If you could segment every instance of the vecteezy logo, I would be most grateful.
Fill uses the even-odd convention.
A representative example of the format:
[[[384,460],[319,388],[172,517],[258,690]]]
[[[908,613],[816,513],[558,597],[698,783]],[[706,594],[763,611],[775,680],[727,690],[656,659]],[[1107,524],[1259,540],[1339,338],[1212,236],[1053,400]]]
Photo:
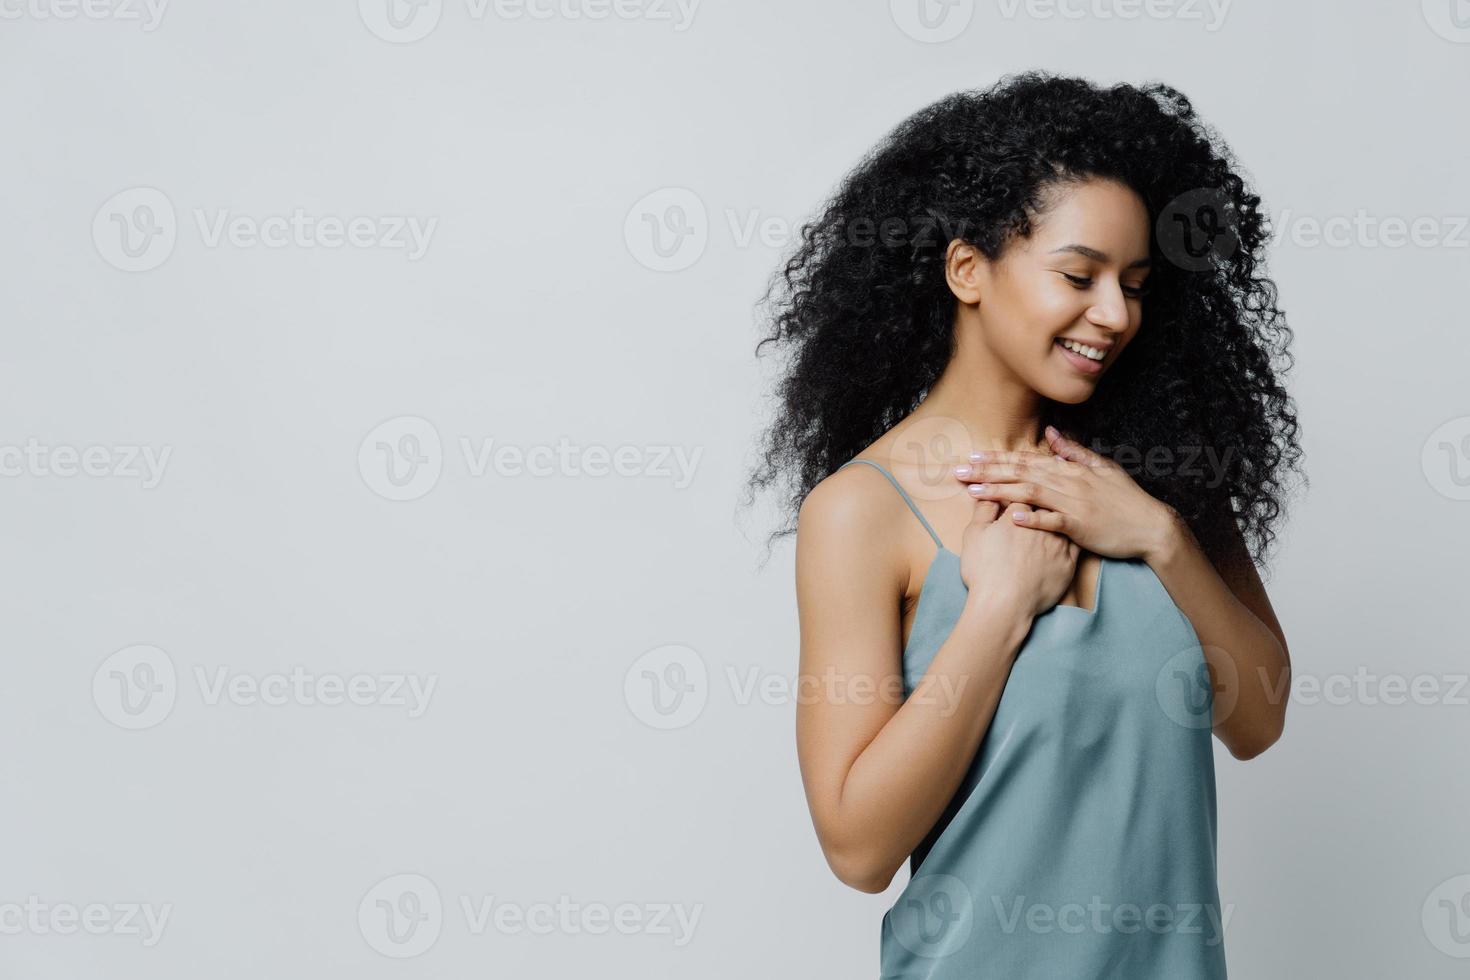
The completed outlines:
[[[167,718],[175,704],[178,687],[176,672],[172,660],[163,650],[151,645],[135,645],[117,651],[106,658],[96,671],[93,678],[93,702],[105,719],[124,729],[137,730],[153,727]]]
[[[425,419],[413,416],[401,416],[384,422],[369,432],[360,445],[358,456],[359,471],[366,485],[374,492],[388,500],[403,501],[418,499],[431,491],[440,479],[443,463],[443,452],[439,433],[432,423]]]
[[[433,31],[438,24],[442,13],[442,0],[358,0],[359,14],[364,24],[375,36],[392,43],[410,43],[420,40]]]
[[[1459,875],[1443,882],[1430,892],[1422,907],[1422,925],[1426,936],[1434,947],[1446,955],[1455,958],[1470,958],[1470,875]]]
[[[908,36],[925,43],[942,43],[953,39],[958,36],[967,28],[973,17],[975,6],[974,0],[890,0],[890,13],[896,25]]]
[[[902,473],[914,475],[908,481],[910,495],[925,500],[940,500],[967,495],[967,485],[955,477],[955,466],[969,462],[969,454],[976,447],[966,425],[954,417],[933,415],[908,424],[897,432],[892,451],[893,460]]]
[[[700,716],[708,700],[709,687],[707,667],[699,654],[691,648],[678,645],[666,645],[648,651],[635,660],[626,673],[624,691],[625,701],[633,715],[652,728],[669,730],[687,726]]]
[[[177,238],[177,223],[174,210],[169,198],[153,187],[134,187],[120,192],[107,200],[95,213],[92,230],[94,244],[102,258],[117,269],[129,272],[148,271],[161,265],[171,254]]]
[[[1422,0],[1423,16],[1430,27],[1438,36],[1455,43],[1470,43],[1470,0]]]
[[[1238,693],[1232,658],[1227,654],[1216,658],[1226,675],[1216,680],[1212,676],[1204,651],[1218,648],[1190,645],[1169,658],[1157,672],[1155,688],[1156,700],[1167,717],[1182,727],[1192,729],[1207,729],[1229,717],[1235,706]]]
[[[630,253],[639,263],[651,270],[665,272],[680,271],[693,265],[704,253],[709,238],[709,223],[703,201],[690,189],[670,187],[654,191],[635,203],[626,216],[624,230],[625,242]]]
[[[1209,188],[1200,188],[1181,194],[1160,211],[1156,224],[1156,232],[1161,250],[1170,261],[1181,269],[1198,272],[1210,270],[1224,264],[1233,256],[1240,243],[1237,230],[1237,216],[1234,206],[1222,191]]]
[[[895,905],[884,917],[895,938],[907,949],[917,955],[930,958],[941,958],[952,954],[967,941],[973,928],[975,911],[972,893],[961,879],[947,874],[925,874],[911,880]]]
[[[373,886],[361,900],[358,911],[359,930],[369,946],[382,955],[395,958],[408,958],[420,955],[433,946],[441,933],[443,921],[442,901],[437,888],[427,877],[417,874],[397,874],[384,879]]]
[[[1454,500],[1470,500],[1470,415],[1450,420],[1437,428],[1426,440],[1422,450],[1421,463],[1424,474],[1431,487],[1442,496]]]

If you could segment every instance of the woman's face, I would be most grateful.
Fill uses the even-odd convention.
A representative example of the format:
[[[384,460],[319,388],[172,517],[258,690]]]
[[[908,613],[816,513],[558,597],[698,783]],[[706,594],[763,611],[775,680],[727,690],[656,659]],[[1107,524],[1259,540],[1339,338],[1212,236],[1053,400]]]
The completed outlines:
[[[1059,403],[1076,404],[1089,399],[1103,373],[1109,370],[1140,327],[1143,309],[1142,291],[1149,273],[1150,224],[1144,203],[1133,190],[1112,180],[1092,179],[1053,185],[1028,238],[1013,239],[994,263],[980,257],[971,272],[977,303],[974,309],[983,343],[1010,374],[1039,394]]]

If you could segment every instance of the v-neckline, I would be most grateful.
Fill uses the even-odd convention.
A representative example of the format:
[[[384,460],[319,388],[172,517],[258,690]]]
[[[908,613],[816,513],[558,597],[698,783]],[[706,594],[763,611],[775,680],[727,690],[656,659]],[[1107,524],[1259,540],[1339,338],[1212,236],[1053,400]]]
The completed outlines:
[[[938,545],[936,552],[927,569],[924,582],[915,601],[914,610],[914,617],[910,624],[908,634],[904,641],[902,652],[906,657],[913,643],[913,631],[918,623],[918,618],[923,609],[924,598],[936,580],[935,571],[941,557],[947,555],[953,558],[958,578],[959,555],[943,545]],[[1056,610],[1063,609],[1071,610],[1080,615],[1088,622],[1095,622],[1103,595],[1104,574],[1110,558],[1099,555],[1100,562],[1097,581],[1094,588],[1094,606],[1091,610],[1068,604],[1055,604],[1049,609],[1034,617],[1033,622],[1043,620]],[[960,587],[965,587],[962,579]]]
[[[1089,617],[1095,617],[1099,609],[1103,592],[1104,576],[1107,563],[1110,559],[1105,556],[1099,555],[1099,566],[1097,580],[1094,586],[1094,599],[1093,606],[1090,610],[1076,605],[1057,603],[1051,609],[1071,609]],[[933,561],[931,561],[930,569],[925,578],[925,582],[920,591],[918,599],[922,600],[924,592],[928,587],[932,575]],[[952,555],[958,563],[959,557],[955,552],[940,544],[937,551]],[[1050,609],[1039,615],[1045,615],[1052,611]]]

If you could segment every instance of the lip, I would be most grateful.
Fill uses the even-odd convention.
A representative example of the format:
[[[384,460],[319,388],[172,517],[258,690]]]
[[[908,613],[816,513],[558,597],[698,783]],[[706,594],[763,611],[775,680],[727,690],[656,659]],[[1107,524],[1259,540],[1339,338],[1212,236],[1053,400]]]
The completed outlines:
[[[1093,341],[1081,338],[1065,337],[1059,337],[1058,340],[1068,340],[1106,352],[1110,351],[1115,344],[1111,341]]]
[[[1059,338],[1053,345],[1071,365],[1080,372],[1089,375],[1095,375],[1100,374],[1107,359],[1106,350],[1104,361],[1093,361],[1062,346],[1059,340],[1071,338]]]

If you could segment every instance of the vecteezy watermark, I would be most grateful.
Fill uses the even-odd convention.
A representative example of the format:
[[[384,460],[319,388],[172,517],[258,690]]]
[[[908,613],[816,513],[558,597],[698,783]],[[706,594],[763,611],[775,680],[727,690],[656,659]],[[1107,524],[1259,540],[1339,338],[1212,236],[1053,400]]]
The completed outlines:
[[[691,942],[703,909],[703,902],[688,906],[681,903],[643,903],[621,902],[614,905],[597,901],[576,901],[562,893],[555,902],[508,902],[492,896],[461,896],[460,904],[469,932],[478,936],[492,931],[498,934],[513,935],[528,933],[535,935],[604,935],[612,931],[622,935],[651,935],[671,937],[672,945],[680,949]]]
[[[1202,486],[1216,488],[1224,485],[1229,471],[1229,464],[1236,454],[1236,447],[1226,447],[1222,452],[1218,447],[1187,445],[1174,447],[1159,445],[1144,448],[1128,444],[1113,445],[1096,439],[1088,446],[1094,451],[1109,458],[1131,476],[1146,475],[1154,478],[1168,476],[1203,477]]]
[[[1211,947],[1221,945],[1235,906],[1229,903],[1223,909],[1212,903],[1161,903],[1107,902],[1099,895],[1092,895],[1087,903],[1075,902],[1056,903],[1028,902],[1025,895],[1003,897],[992,895],[991,904],[1002,932],[1011,934],[1022,928],[1027,932],[1046,935],[1058,932],[1069,935],[1118,933],[1133,934],[1145,931],[1158,935],[1173,933],[1199,936],[1201,945]]]
[[[491,18],[502,22],[591,21],[641,21],[672,25],[674,33],[683,33],[690,28],[701,0],[463,0],[464,13],[471,21],[480,22]],[[398,44],[411,43],[425,38],[437,28],[443,15],[444,0],[358,0],[359,17],[371,33],[383,40]]]
[[[902,676],[896,672],[881,675],[841,672],[830,666],[819,674],[786,675],[767,671],[758,666],[726,664],[721,674],[732,703],[743,708],[758,704],[771,708],[814,703],[871,705],[878,702],[898,706],[908,702],[937,705],[944,718],[957,710],[970,678],[941,677],[906,692]],[[624,675],[624,702],[633,716],[653,729],[670,730],[688,727],[701,716],[713,692],[710,671],[701,654],[689,647],[672,643],[649,650],[632,661]]]
[[[669,187],[650,192],[633,205],[625,217],[624,238],[626,246],[635,260],[648,269],[661,272],[681,271],[690,267],[703,255],[709,239],[709,223],[704,203],[698,195],[687,188]]]
[[[91,445],[83,447],[68,445],[45,445],[32,436],[23,446],[0,444],[0,477],[69,478],[80,476],[99,478],[138,480],[144,490],[156,488],[162,480],[172,452],[172,446],[155,447],[142,445]]]
[[[359,931],[370,947],[380,954],[395,958],[410,958],[423,954],[436,943],[443,929],[443,903],[438,889],[429,878],[417,874],[396,874],[383,879],[370,888],[359,903],[358,914]]]
[[[756,207],[726,207],[719,211],[720,222],[711,222],[705,201],[693,189],[667,186],[646,194],[629,209],[624,222],[624,241],[631,256],[647,269],[662,272],[683,271],[700,260],[718,227],[734,249],[758,247],[774,251],[787,248],[800,238],[804,221],[766,212]],[[952,240],[973,235],[975,226],[971,220],[929,215],[860,215],[846,219],[839,228],[823,228],[821,233],[836,242],[854,248],[941,249]]]
[[[1426,439],[1421,451],[1421,466],[1426,479],[1434,490],[1446,499],[1462,501],[1470,500],[1470,416],[1462,416],[1448,421],[1437,427]]]
[[[1218,31],[1226,19],[1232,0],[995,0],[996,9],[1005,21],[1014,21],[1020,17],[1036,20],[1111,20],[1132,21],[1142,19],[1188,22],[1200,21],[1208,32]],[[927,43],[943,43],[959,37],[970,25],[976,10],[975,0],[890,0],[890,15],[901,31],[913,39]]]
[[[975,0],[890,0],[890,15],[901,31],[913,39],[926,43],[942,43],[958,37],[969,26],[975,11]]]
[[[1214,188],[1197,188],[1179,195],[1162,208],[1156,220],[1155,229],[1160,250],[1169,261],[1185,271],[1204,272],[1225,265],[1239,248],[1238,215],[1235,204],[1222,190]]]
[[[70,21],[80,19],[95,21],[112,21],[138,24],[144,32],[151,32],[159,26],[170,0],[0,0],[0,20]]]
[[[80,905],[68,902],[46,902],[33,893],[23,902],[0,901],[0,935],[64,936],[79,934],[138,937],[144,947],[153,947],[160,941],[173,909],[172,902],[156,906],[150,903],[111,903],[91,902]]]
[[[205,705],[214,706],[224,703],[244,707],[260,706],[275,707],[291,705],[306,707],[352,705],[362,707],[378,706],[404,708],[409,719],[421,717],[427,709],[438,682],[438,674],[426,675],[395,673],[314,674],[297,664],[288,672],[277,672],[254,675],[219,666],[210,671],[201,666],[194,666],[193,675]]]
[[[118,650],[105,659],[94,672],[92,690],[94,704],[105,719],[120,727],[131,730],[151,728],[164,720],[172,711],[178,695],[177,673],[171,658],[160,648],[145,643]]]
[[[381,423],[369,432],[359,445],[358,456],[359,473],[369,489],[388,500],[405,501],[417,499],[427,494],[437,485],[443,470],[443,449],[439,433],[431,421],[415,416],[400,416]]]
[[[358,0],[359,17],[372,34],[391,43],[411,43],[427,37],[437,26],[442,16],[443,0]]]
[[[692,482],[704,448],[663,444],[579,445],[562,436],[553,444],[518,445],[498,442],[495,438],[460,436],[457,441],[464,476],[477,479],[492,475],[502,478],[610,478],[669,479],[676,490],[686,489]],[[388,500],[407,501],[422,498],[436,486],[445,468],[445,451],[438,431],[431,421],[417,416],[399,416],[377,425],[364,438],[358,448],[358,467],[366,487]]]
[[[903,947],[918,956],[937,959],[952,955],[967,942],[975,925],[976,906],[971,891],[963,880],[951,874],[919,874],[911,879],[895,904],[884,919],[884,925]]]
[[[1271,243],[1274,247],[1284,241],[1301,248],[1327,247],[1331,248],[1396,249],[1408,246],[1430,249],[1470,249],[1470,215],[1419,215],[1412,218],[1398,215],[1375,215],[1360,207],[1351,215],[1301,215],[1284,208],[1272,223],[1273,231]]]
[[[1425,936],[1436,949],[1447,956],[1461,959],[1470,958],[1470,874],[1462,874],[1443,881],[1428,894],[1422,906],[1421,921]]]
[[[314,215],[297,206],[284,214],[261,216],[235,213],[227,209],[194,209],[193,214],[205,247],[218,248],[222,243],[237,248],[340,248],[404,250],[407,261],[417,261],[426,254],[439,218],[408,215],[362,215],[345,218],[334,215]]]
[[[955,466],[968,462],[970,453],[978,447],[967,424],[953,417],[941,415],[928,415],[905,423],[896,431],[887,468],[904,483],[910,496],[925,500],[939,500],[966,494],[966,485],[956,477]]]
[[[1470,707],[1470,673],[1420,674],[1377,673],[1360,664],[1353,672],[1318,675],[1293,671],[1288,685],[1285,674],[1273,680],[1264,668],[1256,668],[1269,703],[1278,704],[1289,697],[1292,703],[1310,706],[1323,704],[1331,706],[1396,706],[1408,704],[1421,707],[1434,706]]]
[[[279,213],[262,215],[240,213],[228,208],[195,208],[190,212],[201,244],[206,248],[265,249],[343,249],[403,251],[408,261],[418,261],[428,252],[439,218],[408,215],[352,215],[314,214],[299,206]],[[118,192],[101,205],[93,218],[92,233],[94,244],[102,258],[117,269],[129,272],[149,271],[161,265],[172,255],[179,233],[179,223],[173,204],[166,194],[154,187],[135,187]]]
[[[961,677],[957,684],[952,676],[941,675],[931,684],[921,684],[910,692],[905,692],[903,677],[897,672],[880,675],[862,673],[840,672],[829,666],[819,674],[804,673],[794,677],[766,671],[755,665],[742,669],[726,664],[724,674],[735,705],[747,706],[757,703],[773,707],[812,703],[869,705],[880,702],[897,706],[905,703],[936,704],[942,717],[950,717],[958,708],[960,699],[970,680],[968,675]]]
[[[1434,33],[1446,40],[1456,43],[1470,43],[1470,5],[1463,0],[1421,0],[1421,9],[1426,22]]]
[[[708,668],[698,652],[686,646],[670,644],[647,651],[630,664],[624,678],[624,699],[632,714],[649,727],[661,730],[670,730],[686,727],[701,715],[708,701],[710,690]]]
[[[468,935],[603,935],[607,934],[669,936],[677,949],[689,945],[703,911],[702,902],[689,907],[681,903],[584,902],[563,894],[554,901],[514,902],[492,895],[465,895],[454,902]],[[408,873],[389,876],[373,885],[358,904],[358,930],[371,948],[382,955],[394,958],[411,958],[425,953],[436,943],[445,928],[446,906],[435,883],[424,875]]]
[[[1219,31],[1226,18],[1233,0],[996,0],[1002,15],[1007,21],[1015,20],[1022,10],[1028,19],[1047,20],[1059,18],[1067,20],[1115,20],[1130,21],[1142,19],[1189,22],[1200,21],[1207,32]]]
[[[201,704],[210,707],[229,705],[245,708],[264,707],[385,707],[403,710],[411,720],[423,716],[437,687],[438,675],[362,672],[350,674],[316,673],[298,665],[285,672],[247,673],[220,666],[195,665],[189,674],[197,688]],[[156,646],[144,644],[123,648],[108,656],[93,673],[92,694],[94,705],[106,720],[129,731],[155,727],[170,715],[179,697],[180,679],[171,656]]]
[[[103,259],[120,270],[130,272],[148,271],[161,265],[172,253],[177,237],[177,221],[172,203],[162,191],[151,187],[134,187],[119,192],[105,202],[94,215],[92,233],[94,243]]]
[[[1192,643],[1184,646],[1160,667],[1155,676],[1155,696],[1158,704],[1168,718],[1182,727],[1190,729],[1208,729],[1228,718],[1236,705],[1239,693],[1233,660],[1224,649]],[[1213,678],[1205,651],[1217,651],[1217,659],[1226,675],[1220,679]]]

